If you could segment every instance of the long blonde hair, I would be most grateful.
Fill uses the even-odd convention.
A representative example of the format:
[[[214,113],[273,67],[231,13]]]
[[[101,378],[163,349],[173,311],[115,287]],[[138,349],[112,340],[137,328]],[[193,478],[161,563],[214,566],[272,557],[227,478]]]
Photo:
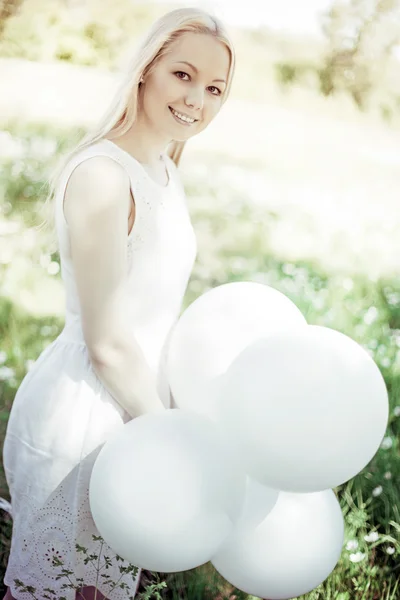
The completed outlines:
[[[127,65],[126,72],[118,89],[109,107],[101,121],[92,128],[73,149],[62,156],[46,183],[50,188],[41,210],[47,215],[38,229],[45,227],[51,231],[50,243],[51,251],[56,251],[58,245],[55,224],[55,204],[54,200],[60,176],[70,159],[78,152],[106,136],[117,138],[129,130],[136,119],[139,89],[141,85],[140,80],[152,72],[162,57],[168,53],[170,45],[186,32],[191,32],[211,35],[226,46],[230,54],[230,63],[226,87],[222,97],[222,104],[228,99],[235,68],[235,50],[227,32],[219,18],[197,7],[186,7],[173,10],[156,20]],[[174,162],[178,166],[186,142],[174,141],[168,145],[167,154]]]

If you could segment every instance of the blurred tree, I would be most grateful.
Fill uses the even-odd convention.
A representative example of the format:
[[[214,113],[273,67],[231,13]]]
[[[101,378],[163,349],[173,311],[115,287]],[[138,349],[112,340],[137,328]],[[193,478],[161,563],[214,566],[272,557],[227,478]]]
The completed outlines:
[[[0,37],[6,22],[6,20],[15,15],[20,7],[24,0],[0,0]]]
[[[154,20],[170,9],[171,5],[148,2],[136,2],[132,0],[0,0],[0,8],[2,3],[19,4],[21,8],[10,11],[0,33],[0,58],[18,58],[36,61],[62,61],[85,66],[94,66],[109,69],[118,68],[119,63],[130,50],[139,37],[146,32]]]
[[[328,12],[324,15],[322,25],[323,31],[328,39],[329,48],[319,73],[321,91],[326,95],[332,94],[339,90],[343,90],[349,93],[360,109],[364,109],[370,94],[379,84],[384,74],[385,68],[394,48],[400,42],[400,0],[335,0]]]

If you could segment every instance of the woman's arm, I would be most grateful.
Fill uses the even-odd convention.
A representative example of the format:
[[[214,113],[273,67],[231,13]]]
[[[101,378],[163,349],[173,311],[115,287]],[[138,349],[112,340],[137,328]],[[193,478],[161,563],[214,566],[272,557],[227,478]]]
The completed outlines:
[[[83,332],[93,369],[106,388],[119,404],[133,417],[146,413],[164,411],[165,407],[158,396],[156,379],[145,359],[142,351],[126,324],[129,319],[129,300],[126,287],[127,279],[127,247],[128,219],[130,204],[130,179],[124,168],[111,158],[104,156],[98,156],[87,159],[78,165],[70,176],[64,199],[64,212],[70,233],[71,253],[80,303]]]

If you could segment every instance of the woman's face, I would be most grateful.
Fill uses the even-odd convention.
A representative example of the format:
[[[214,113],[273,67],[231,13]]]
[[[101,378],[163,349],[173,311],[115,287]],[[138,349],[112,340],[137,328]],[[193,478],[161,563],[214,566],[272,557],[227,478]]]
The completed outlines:
[[[153,128],[160,130],[160,133],[175,141],[184,141],[204,130],[220,110],[229,70],[230,54],[226,46],[208,34],[184,33],[170,48],[170,52],[161,59],[152,73],[145,78],[142,101],[143,110],[145,118],[150,121]],[[171,109],[197,120],[189,124],[180,122],[173,114]],[[185,60],[194,67],[181,63]]]

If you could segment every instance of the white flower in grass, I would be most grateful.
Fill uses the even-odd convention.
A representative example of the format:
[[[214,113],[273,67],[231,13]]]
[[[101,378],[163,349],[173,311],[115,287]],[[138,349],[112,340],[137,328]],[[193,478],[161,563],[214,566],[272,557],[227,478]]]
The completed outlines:
[[[386,480],[390,480],[392,477],[392,475],[390,471],[386,471],[388,472],[385,472],[384,477]]]
[[[50,335],[51,335],[52,331],[52,327],[48,325],[45,325],[41,327],[40,331],[40,335],[44,337]]]
[[[2,351],[0,351],[0,364],[6,363],[4,362],[7,360],[7,356],[6,352]]]
[[[15,371],[11,368],[4,366],[2,367],[0,367],[0,380],[9,380],[15,376]]]
[[[391,555],[394,554],[395,550],[395,548],[391,546],[388,546],[386,549],[387,554]]]
[[[393,441],[391,437],[388,436],[384,438],[380,446],[383,449],[390,449],[393,445]]]
[[[400,416],[400,406],[396,406],[394,409],[393,413],[396,417]]]
[[[374,322],[378,316],[378,311],[375,306],[371,306],[367,311],[365,315],[364,316],[364,323],[368,324],[368,325]]]
[[[346,549],[349,550],[354,550],[358,548],[358,541],[356,540],[349,540],[346,545]]]
[[[47,269],[47,271],[50,275],[54,275],[58,273],[60,271],[60,267],[58,263],[54,261],[52,261],[49,265]]]
[[[352,290],[354,286],[354,284],[353,280],[349,278],[345,278],[342,282],[342,287],[348,291]]]
[[[372,491],[372,495],[375,497],[380,496],[383,490],[382,486],[378,486]]]
[[[356,563],[360,562],[361,561],[365,558],[366,554],[364,553],[359,552],[355,553],[351,553],[349,557],[351,562]]]
[[[378,540],[379,539],[379,535],[376,531],[372,531],[374,532],[371,532],[367,535],[364,536],[364,540],[368,542],[374,542]]]

